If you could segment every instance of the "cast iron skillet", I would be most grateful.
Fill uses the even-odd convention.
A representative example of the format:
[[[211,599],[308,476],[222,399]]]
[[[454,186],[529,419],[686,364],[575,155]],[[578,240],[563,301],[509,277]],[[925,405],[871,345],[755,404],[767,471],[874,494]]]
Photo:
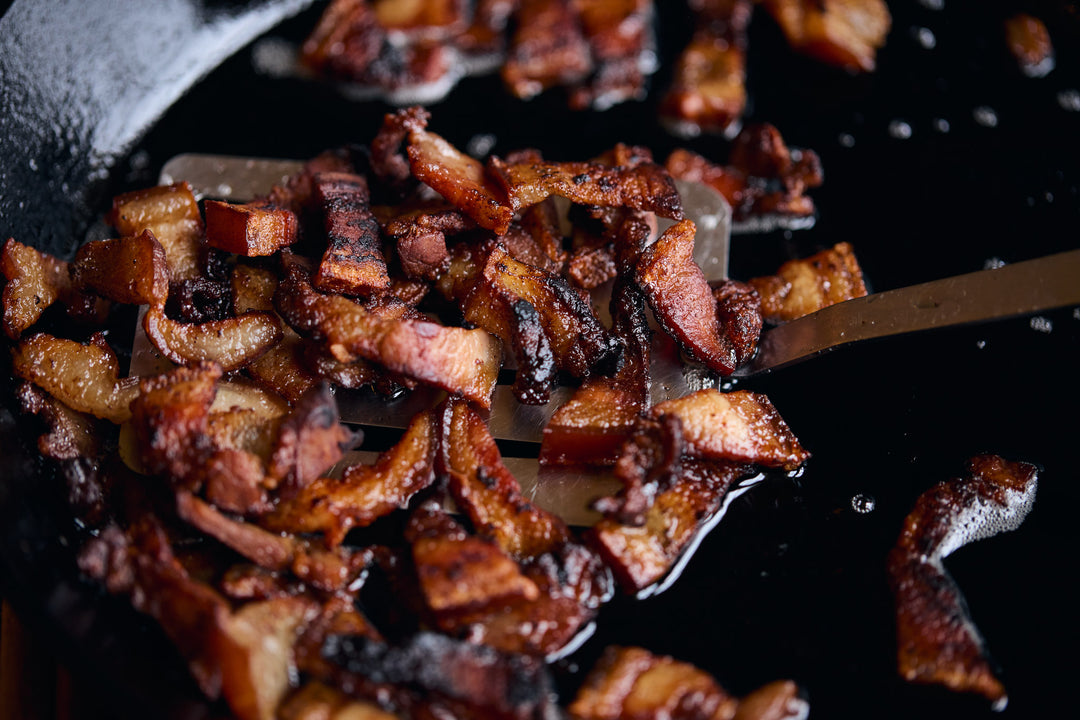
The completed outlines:
[[[777,678],[792,678],[807,690],[813,718],[1034,717],[1071,708],[1077,639],[1074,584],[1076,407],[1080,406],[1080,316],[1071,308],[1041,316],[863,345],[741,384],[769,396],[814,457],[798,477],[772,476],[742,497],[708,537],[672,589],[647,601],[617,601],[602,611],[594,638],[556,668],[567,696],[607,643],[636,644],[695,663],[737,695]],[[822,156],[827,182],[813,193],[820,211],[813,229],[734,238],[731,274],[742,278],[773,271],[781,261],[845,240],[852,242],[873,289],[882,290],[1073,248],[1080,214],[1080,131],[1077,21],[1064,3],[1025,4],[1047,22],[1057,47],[1057,68],[1042,80],[1023,77],[1005,50],[1000,23],[1021,3],[987,2],[976,8],[893,2],[894,26],[876,74],[854,77],[793,56],[769,19],[759,11],[751,27],[749,119],[774,122],[792,146],[812,147]],[[250,41],[264,32],[293,41],[302,37],[319,13],[304,0],[267,2],[86,3],[56,0],[14,4],[0,21],[0,231],[62,255],[69,253],[112,193],[154,183],[162,162],[184,150],[304,158],[328,147],[370,139],[387,106],[345,101],[330,88],[254,72]],[[77,536],[50,474],[6,393],[0,420],[0,577],[3,591],[37,638],[48,644],[121,716],[207,717],[222,710],[203,701],[156,627],[79,577],[71,559]],[[1035,463],[1042,469],[1035,508],[1019,530],[963,549],[946,562],[1002,670],[1011,704],[999,715],[980,699],[904,683],[895,675],[892,602],[883,568],[886,555],[916,497],[933,484],[961,473],[965,459],[982,451]],[[493,77],[465,81],[446,101],[432,105],[432,128],[462,146],[479,132],[495,135],[495,153],[533,145],[553,159],[583,159],[619,141],[649,145],[659,158],[680,143],[723,159],[728,146],[719,138],[678,141],[656,124],[655,97],[603,113],[570,113],[557,92],[525,104],[507,98]],[[682,3],[660,3],[660,55],[668,60],[689,30]],[[667,76],[662,68],[652,86],[663,87]]]

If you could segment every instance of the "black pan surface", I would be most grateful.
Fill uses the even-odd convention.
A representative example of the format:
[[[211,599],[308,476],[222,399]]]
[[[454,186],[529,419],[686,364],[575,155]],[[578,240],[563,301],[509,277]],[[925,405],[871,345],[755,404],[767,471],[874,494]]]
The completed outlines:
[[[697,664],[737,695],[779,678],[793,678],[805,689],[814,718],[1026,718],[1070,711],[1077,653],[1075,569],[1077,489],[1074,455],[1080,399],[1080,309],[1068,308],[1039,316],[874,342],[738,384],[767,394],[813,456],[798,477],[771,476],[735,502],[670,590],[646,600],[619,600],[602,611],[595,636],[557,668],[567,693],[608,643],[635,644]],[[1005,49],[1001,24],[1021,3],[892,2],[893,28],[875,74],[854,77],[795,56],[765,13],[757,12],[750,31],[748,120],[773,122],[791,145],[820,153],[827,181],[812,193],[820,213],[811,230],[735,236],[731,275],[743,278],[774,271],[780,262],[846,240],[853,243],[869,283],[878,291],[1076,248],[1080,206],[1080,21],[1073,3],[1027,2],[1024,8],[1044,19],[1057,46],[1057,67],[1045,78],[1024,77]],[[176,153],[192,151],[303,158],[337,145],[371,139],[388,105],[344,100],[329,87],[256,72],[250,40],[263,33],[295,42],[312,26],[322,5],[177,0],[154,5],[155,42],[119,41],[137,30],[138,3],[56,2],[16,3],[0,21],[0,233],[62,254],[71,250],[112,193],[155,183],[160,166]],[[0,420],[0,576],[3,590],[32,631],[97,688],[114,714],[206,718],[221,710],[205,704],[155,627],[77,576],[70,549],[78,534],[6,393]],[[1019,530],[961,549],[947,561],[1009,689],[1009,706],[996,714],[983,699],[905,683],[896,675],[893,612],[884,559],[920,492],[961,472],[966,459],[983,451],[1033,463],[1042,470],[1034,509]],[[670,64],[663,63],[647,100],[599,113],[570,113],[557,91],[527,103],[509,99],[493,77],[466,80],[444,101],[430,105],[433,129],[463,147],[475,134],[493,134],[496,153],[532,145],[553,159],[585,159],[620,141],[651,146],[659,158],[679,144],[723,159],[728,145],[722,138],[674,139],[656,123],[656,100]],[[669,60],[690,31],[683,2],[657,3],[660,60]],[[35,42],[69,58],[68,76],[25,62]],[[34,102],[47,83],[60,83],[61,105]]]

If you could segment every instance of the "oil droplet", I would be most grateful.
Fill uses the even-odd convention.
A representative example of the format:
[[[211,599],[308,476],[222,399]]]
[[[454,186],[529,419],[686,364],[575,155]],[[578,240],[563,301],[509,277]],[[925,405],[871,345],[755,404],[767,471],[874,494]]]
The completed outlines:
[[[908,123],[901,120],[895,120],[889,123],[888,129],[889,135],[896,139],[905,140],[910,138],[912,134],[912,128]]]
[[[490,154],[497,141],[495,134],[486,133],[475,135],[468,140],[466,147],[468,154],[477,158],[483,158]]]
[[[854,511],[860,514],[867,514],[873,511],[876,506],[876,500],[872,495],[861,493],[854,495],[851,499],[851,505]]]
[[[1041,316],[1035,316],[1030,319],[1029,325],[1033,330],[1047,334],[1051,333],[1053,329],[1052,321],[1048,318]]]
[[[852,148],[855,144],[855,140],[854,136],[848,133],[841,133],[838,137],[838,141],[840,145],[846,148]]]
[[[985,340],[980,340],[976,342],[976,347],[980,350],[985,349],[986,345],[987,344]]]
[[[921,47],[927,50],[935,49],[936,45],[936,37],[931,29],[924,27],[912,28],[912,36]]]
[[[948,120],[943,118],[937,118],[933,120],[933,126],[936,131],[944,134],[949,132],[951,128],[950,124]]]
[[[987,270],[998,269],[1006,265],[1005,261],[1000,258],[996,257],[992,257],[985,260],[983,264],[983,269]]]
[[[1057,94],[1058,103],[1065,111],[1076,112],[1080,111],[1080,91],[1073,89],[1068,89],[1062,91]]]
[[[994,110],[988,106],[978,106],[973,111],[973,117],[976,123],[982,126],[990,128],[998,126],[998,116]]]
[[[1075,310],[1074,308],[1072,315],[1074,319],[1079,320],[1080,320],[1080,308],[1076,308]]]
[[[945,5],[944,0],[919,0],[919,3],[924,7],[931,10],[939,11],[944,9]]]
[[[37,162],[35,158],[30,158],[29,161],[29,166],[32,171],[36,171],[38,170],[38,166]]]

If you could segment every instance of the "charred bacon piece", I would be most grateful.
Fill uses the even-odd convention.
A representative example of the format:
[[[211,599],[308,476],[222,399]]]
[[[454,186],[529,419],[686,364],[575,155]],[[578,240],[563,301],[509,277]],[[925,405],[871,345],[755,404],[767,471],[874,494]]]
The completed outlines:
[[[687,454],[698,458],[735,461],[791,471],[797,469],[809,456],[766,396],[744,390],[725,393],[715,389],[704,389],[679,398],[670,400],[654,405],[649,414],[654,418],[670,415],[680,418]]]
[[[138,394],[138,378],[119,378],[119,364],[115,354],[102,334],[96,332],[86,344],[38,332],[20,341],[12,353],[12,369],[17,376],[41,388],[70,408],[118,424],[130,418],[129,404]]]
[[[168,296],[165,302],[165,311],[167,316],[185,323],[200,324],[206,322],[223,320],[234,315],[230,287],[228,281],[201,276],[170,283],[168,287]]]
[[[1030,77],[1040,77],[1048,73],[1054,66],[1054,48],[1046,25],[1038,18],[1025,13],[1020,13],[1005,20],[1005,38],[1008,49],[1018,63],[1021,71]]]
[[[575,0],[574,5],[584,34],[589,44],[595,68],[591,76],[583,83],[572,89],[569,100],[570,107],[576,109],[592,108],[603,110],[622,102],[643,99],[645,92],[645,74],[649,68],[643,57],[651,37],[651,24],[653,13],[652,0]]]
[[[204,262],[205,243],[203,218],[191,188],[186,181],[170,185],[138,190],[116,196],[106,220],[123,236],[138,236],[148,229],[163,247],[168,263],[168,277],[175,281],[201,276]]]
[[[423,208],[401,215],[386,223],[385,229],[388,234],[397,239],[397,256],[403,272],[410,278],[434,280],[446,270],[451,260],[446,243],[446,235],[455,235],[476,227],[474,223],[453,206]]]
[[[465,302],[463,308],[465,318],[512,342],[514,320],[526,321],[533,314],[518,312],[516,317],[510,317],[518,301],[525,301],[535,310],[558,367],[578,377],[584,376],[602,363],[612,360],[620,350],[617,343],[582,297],[562,277],[515,260],[501,245],[496,245],[488,255],[477,283]],[[527,362],[525,367],[539,366],[542,355],[531,359],[524,353],[516,353]]]
[[[905,522],[887,563],[897,614],[898,671],[907,681],[940,684],[957,691],[980,693],[1001,709],[1007,701],[1006,692],[986,652],[984,641],[970,619],[960,591],[943,566],[942,560],[962,545],[1018,528],[1031,508],[1037,487],[1037,469],[1031,464],[1008,461],[996,455],[979,455],[968,461],[964,477],[939,483],[921,495]]]
[[[621,365],[613,375],[593,375],[586,379],[570,399],[555,412],[543,431],[539,460],[544,465],[612,465],[617,460],[621,446],[629,436],[648,404],[649,394],[650,334],[643,295],[635,284],[620,281],[613,291],[611,304],[615,333],[624,346]]]
[[[688,44],[680,53],[676,63],[672,85],[663,96],[659,111],[662,120],[678,134],[690,136],[702,133],[726,133],[737,127],[746,107],[746,58],[747,30],[752,11],[751,0],[704,0],[692,3],[695,16],[695,31]]]
[[[795,50],[829,64],[854,72],[872,72],[876,67],[876,51],[884,46],[891,24],[891,16],[884,0],[763,0],[764,7],[779,25],[789,43]]]
[[[720,324],[715,300],[703,272],[693,257],[696,228],[692,220],[684,220],[667,229],[656,242],[642,252],[635,271],[635,279],[644,292],[658,320],[667,333],[677,340],[681,347],[712,370],[727,376],[736,370],[738,355],[731,337]]]
[[[32,383],[21,382],[16,392],[22,411],[28,414],[37,416],[43,423],[45,431],[38,439],[37,444],[39,451],[43,456],[58,460],[74,460],[80,458],[97,458],[101,456],[106,435],[98,420],[87,414],[72,409]]]
[[[296,242],[298,238],[298,219],[293,211],[266,200],[258,200],[243,204],[235,204],[207,199],[204,204],[207,242],[209,246],[228,252],[248,257],[268,256]]]
[[[788,261],[779,268],[776,275],[754,278],[748,281],[760,296],[762,314],[765,320],[777,324],[790,321],[834,304],[866,295],[867,291],[861,270],[851,245],[845,241],[807,258]]]
[[[709,462],[683,458],[680,474],[669,487],[656,495],[645,512],[643,524],[628,525],[606,516],[587,531],[587,537],[611,570],[621,587],[628,593],[637,593],[660,581],[674,565],[683,552],[699,534],[708,521],[722,506],[723,500],[733,483],[752,472],[749,466],[731,462],[713,461]]]
[[[674,484],[682,473],[682,459],[686,449],[680,419],[675,415],[661,415],[655,420],[640,418],[620,449],[620,454],[614,465],[614,475],[624,484],[617,496],[596,499],[593,506],[608,518],[628,526],[640,526],[644,524],[646,515],[656,496]]]
[[[323,648],[324,657],[342,668],[339,678],[346,683],[371,682],[412,689],[411,703],[408,698],[399,698],[419,712],[426,706],[433,708],[435,718],[449,712],[450,716],[476,720],[483,718],[510,720],[541,719],[555,711],[553,683],[545,665],[538,659],[516,654],[503,653],[489,647],[461,641],[430,632],[422,632],[395,646],[350,636],[330,636]]]
[[[624,207],[653,212],[662,217],[678,220],[683,218],[681,199],[670,175],[663,167],[651,162],[643,162],[629,166],[612,166],[594,162],[556,162],[538,161],[508,162],[493,156],[489,159],[488,168],[497,180],[515,211],[535,204],[552,195],[562,196],[577,204],[611,207]]]
[[[572,84],[583,80],[593,68],[590,48],[570,0],[521,0],[514,17],[515,27],[511,37],[507,55],[501,70],[502,79],[508,90],[518,98],[526,99],[531,98],[552,87]]]
[[[376,362],[392,371],[464,396],[482,407],[488,407],[501,361],[501,348],[498,340],[485,331],[443,326],[426,320],[399,318],[395,319],[374,313],[342,296],[324,295],[312,289],[307,271],[297,262],[289,261],[275,297],[275,306],[289,324],[303,334],[308,334],[323,342],[341,361],[358,357]]]
[[[520,485],[503,463],[500,452],[483,419],[465,402],[451,398],[439,409],[440,443],[438,471],[448,477],[448,488],[456,503],[468,516],[479,534],[494,537],[500,546],[518,561],[525,561],[552,551],[570,539],[569,529],[559,517],[533,505],[522,496]]]
[[[325,292],[335,292],[351,295],[366,296],[386,289],[391,285],[385,258],[382,253],[378,224],[368,204],[369,194],[366,180],[363,176],[341,173],[318,173],[313,180],[316,200],[322,208],[328,244],[312,283],[315,287]]]
[[[718,320],[734,348],[736,365],[741,365],[751,359],[755,354],[763,325],[762,301],[758,292],[748,283],[727,279],[713,286],[713,295],[717,305]]]
[[[390,449],[382,453],[373,465],[357,463],[346,467],[340,480],[324,476],[310,483],[291,498],[279,502],[273,512],[258,522],[271,530],[298,533],[322,532],[329,547],[333,548],[341,543],[351,528],[367,526],[380,517],[407,505],[411,498],[434,481],[434,464],[436,439],[433,411],[426,411],[415,417],[399,442]]]
[[[769,123],[747,125],[735,139],[727,165],[720,165],[686,149],[676,149],[668,156],[665,166],[673,178],[707,184],[721,193],[732,207],[734,220],[741,222],[757,217],[770,216],[793,219],[812,217],[814,213],[813,201],[805,194],[806,189],[819,186],[823,183],[823,173],[818,155],[810,150],[793,151],[788,148],[778,130]]]

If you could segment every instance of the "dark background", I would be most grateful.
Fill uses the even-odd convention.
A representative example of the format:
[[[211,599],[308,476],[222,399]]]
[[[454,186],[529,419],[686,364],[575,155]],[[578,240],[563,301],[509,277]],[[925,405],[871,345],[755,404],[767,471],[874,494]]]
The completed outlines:
[[[697,664],[737,695],[774,679],[793,678],[807,691],[813,718],[1039,717],[1070,709],[1077,664],[1076,521],[1076,409],[1079,401],[1080,317],[1070,308],[1044,314],[1038,331],[1027,318],[865,344],[737,385],[766,393],[813,456],[799,477],[772,476],[735,502],[672,589],[652,599],[616,601],[601,613],[595,638],[557,668],[567,693],[608,643],[635,644]],[[792,146],[813,148],[821,157],[827,180],[812,193],[820,213],[812,230],[737,236],[732,243],[732,276],[742,278],[774,271],[781,261],[850,240],[873,289],[883,290],[1074,248],[1080,209],[1080,112],[1067,110],[1067,92],[1080,90],[1080,21],[1072,3],[1023,3],[1046,21],[1057,50],[1057,68],[1043,79],[1023,77],[1004,45],[1002,22],[1023,4],[946,2],[941,10],[928,2],[892,2],[893,28],[874,74],[851,76],[791,53],[770,17],[758,9],[750,30],[748,121],[772,121]],[[120,134],[116,163],[85,160],[99,152],[92,132],[78,132],[51,146],[47,131],[28,142],[12,142],[36,107],[21,102],[13,68],[5,67],[0,148],[0,233],[62,252],[78,244],[93,213],[116,191],[153,184],[163,163],[178,152],[215,152],[303,158],[339,144],[370,140],[388,106],[344,100],[329,87],[257,74],[246,47],[184,95],[144,133],[137,124]],[[199,716],[214,712],[203,704],[155,628],[78,578],[67,543],[73,536],[52,482],[8,408],[1,413],[0,530],[3,589],[30,627],[81,675],[97,685],[113,710]],[[983,699],[904,683],[895,675],[893,609],[883,562],[918,494],[935,483],[960,474],[966,459],[983,451],[1033,463],[1042,470],[1035,508],[1019,530],[961,549],[947,562],[997,663],[1011,699],[1004,713],[992,713]],[[431,128],[462,147],[476,134],[494,134],[496,153],[533,145],[552,159],[582,160],[620,142],[649,145],[659,158],[680,144],[723,160],[729,145],[721,137],[681,141],[659,128],[655,106],[671,65],[664,62],[648,99],[596,114],[567,112],[558,90],[525,104],[509,98],[494,77],[465,80],[445,102],[431,104]],[[664,2],[658,22],[661,58],[668,61],[690,29],[682,3]],[[208,25],[241,15],[256,3],[190,3]],[[270,31],[274,37],[297,40],[311,27],[322,4]],[[112,47],[81,35],[63,41],[107,56]],[[861,515],[851,507],[857,493],[873,497],[875,510]],[[980,124],[978,108],[992,108],[997,125]],[[108,17],[107,5],[89,4],[88,15]],[[911,129],[906,140],[889,131],[900,121]],[[29,173],[31,158],[52,158]]]

